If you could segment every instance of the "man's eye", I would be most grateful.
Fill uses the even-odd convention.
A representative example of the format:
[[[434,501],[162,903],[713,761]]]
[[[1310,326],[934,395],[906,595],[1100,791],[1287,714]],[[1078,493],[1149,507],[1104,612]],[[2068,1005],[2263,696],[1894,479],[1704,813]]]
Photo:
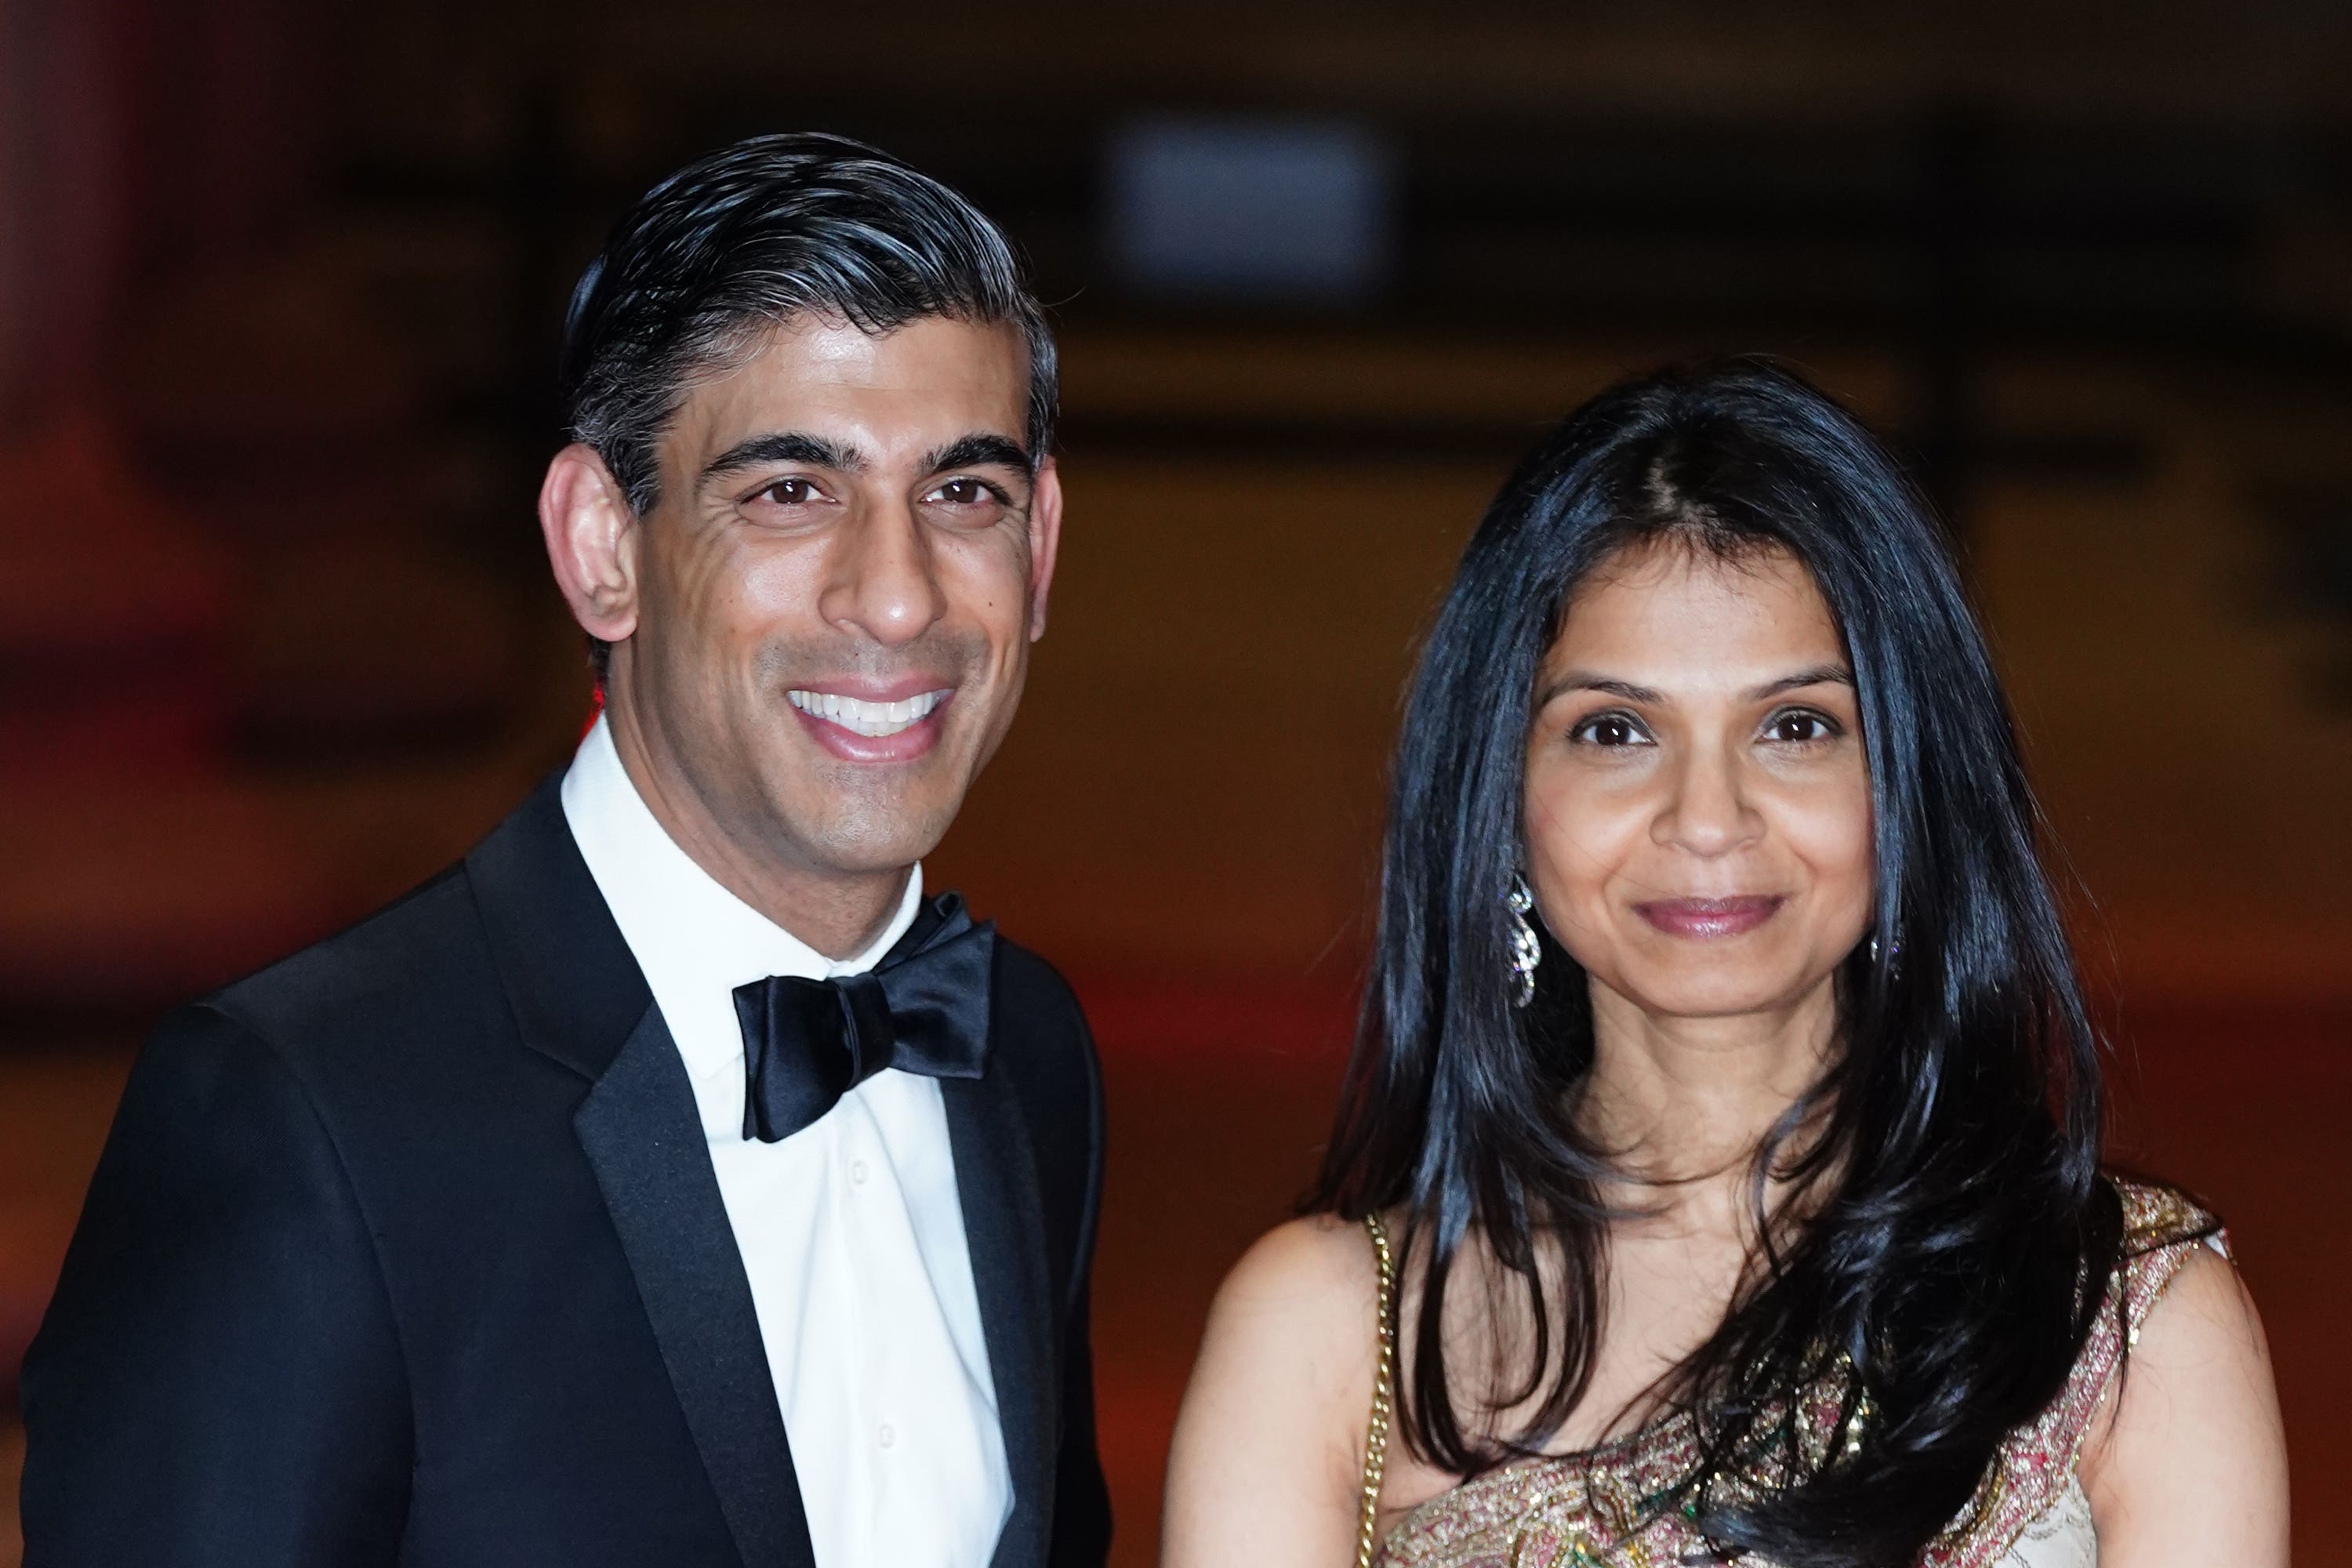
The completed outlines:
[[[1586,720],[1570,731],[1570,739],[1585,743],[1608,748],[1620,748],[1645,743],[1646,739],[1637,723],[1627,715],[1604,713]]]
[[[996,499],[990,487],[977,478],[962,477],[947,481],[932,492],[932,499],[952,505],[963,506],[979,505]]]
[[[788,476],[772,482],[759,490],[757,499],[763,499],[781,505],[792,506],[805,505],[818,499],[819,492],[812,480],[801,476]]]

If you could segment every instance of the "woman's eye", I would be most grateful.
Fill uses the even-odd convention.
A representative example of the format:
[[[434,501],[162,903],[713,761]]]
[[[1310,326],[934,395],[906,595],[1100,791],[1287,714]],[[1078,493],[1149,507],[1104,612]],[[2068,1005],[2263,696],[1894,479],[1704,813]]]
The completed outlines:
[[[1584,721],[1570,732],[1571,740],[1606,748],[1620,748],[1645,743],[1647,739],[1636,722],[1628,716],[1618,714],[1601,714]]]
[[[1805,744],[1833,739],[1840,731],[1838,726],[1824,715],[1805,711],[1790,711],[1776,716],[1768,723],[1768,732],[1772,740],[1784,743]]]

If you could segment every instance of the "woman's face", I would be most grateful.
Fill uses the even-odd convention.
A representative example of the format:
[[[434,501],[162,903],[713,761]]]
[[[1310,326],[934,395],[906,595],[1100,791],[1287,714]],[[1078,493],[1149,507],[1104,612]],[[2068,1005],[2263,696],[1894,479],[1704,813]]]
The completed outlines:
[[[1560,635],[1540,665],[1524,779],[1528,876],[1547,928],[1593,979],[1654,1016],[1722,1016],[1789,1008],[1822,987],[1864,936],[1873,900],[1872,805],[1852,668],[1825,601],[1802,564],[1782,552],[1727,563],[1672,542],[1627,549],[1595,571],[1570,599]]]

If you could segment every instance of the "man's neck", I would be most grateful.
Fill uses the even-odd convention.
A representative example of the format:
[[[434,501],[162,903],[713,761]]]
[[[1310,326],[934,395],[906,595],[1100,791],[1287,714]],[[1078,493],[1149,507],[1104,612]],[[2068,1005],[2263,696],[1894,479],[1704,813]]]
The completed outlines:
[[[840,962],[864,951],[884,931],[904,895],[911,867],[857,873],[804,865],[790,855],[767,853],[746,834],[730,831],[674,765],[667,765],[630,715],[607,708],[606,721],[620,762],[637,795],[672,841],[714,880],[762,916],[826,958]]]

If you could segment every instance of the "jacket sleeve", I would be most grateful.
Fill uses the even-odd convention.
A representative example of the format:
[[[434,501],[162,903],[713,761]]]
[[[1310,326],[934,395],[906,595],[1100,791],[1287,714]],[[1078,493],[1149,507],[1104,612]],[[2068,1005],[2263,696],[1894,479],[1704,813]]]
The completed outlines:
[[[1098,1457],[1087,1310],[1083,1297],[1066,1334],[1062,1433],[1056,1480],[1055,1512],[1049,1557],[1050,1568],[1102,1568],[1108,1560],[1111,1531],[1111,1511],[1107,1484]]]
[[[211,1007],[190,1007],[165,1022],[132,1070],[52,1301],[20,1381],[26,1439],[21,1511],[26,1568],[215,1566],[332,1568],[395,1563],[407,1503],[413,1431],[401,1353],[376,1251],[341,1159],[310,1099],[279,1054],[250,1030]]]
[[[1111,1503],[1098,1453],[1090,1329],[1091,1268],[1102,1185],[1106,1116],[1099,1062],[1084,1013],[1065,988],[1084,1068],[1088,1135],[1080,1223],[1077,1226],[1063,1349],[1061,1436],[1057,1463],[1055,1519],[1048,1557],[1049,1568],[1102,1568],[1108,1560],[1112,1530]]]

